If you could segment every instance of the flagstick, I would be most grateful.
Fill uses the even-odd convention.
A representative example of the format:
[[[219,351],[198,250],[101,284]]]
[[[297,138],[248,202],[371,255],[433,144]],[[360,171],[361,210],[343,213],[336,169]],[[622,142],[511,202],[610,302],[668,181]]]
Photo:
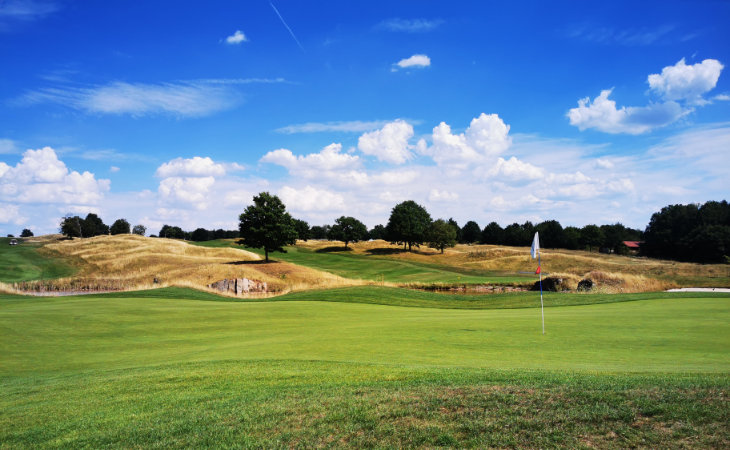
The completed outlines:
[[[540,294],[541,305],[542,323],[542,330],[543,336],[545,333],[544,314],[543,297],[543,293],[541,279],[541,270],[540,269],[539,274]],[[538,249],[538,267],[541,269],[541,264],[540,256],[540,252]]]

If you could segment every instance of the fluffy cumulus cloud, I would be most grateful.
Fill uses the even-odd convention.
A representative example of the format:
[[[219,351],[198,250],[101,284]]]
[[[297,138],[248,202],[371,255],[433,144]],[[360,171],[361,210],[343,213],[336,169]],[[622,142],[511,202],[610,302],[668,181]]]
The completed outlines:
[[[608,99],[614,89],[608,89],[601,91],[600,95],[592,100],[588,97],[579,100],[577,108],[570,109],[567,114],[571,124],[582,130],[593,129],[608,133],[642,134],[667,125],[694,111],[693,107],[710,102],[702,96],[715,87],[724,66],[718,61],[713,59],[707,59],[700,63],[688,66],[683,58],[676,65],[664,67],[661,73],[648,75],[649,90],[661,98],[661,102],[651,102],[646,106],[637,107],[631,106],[618,108],[614,100]]]
[[[213,161],[210,157],[202,157],[196,156],[192,158],[176,158],[160,165],[156,171],[156,176],[162,178],[158,187],[159,204],[164,205],[184,205],[192,207],[197,210],[206,210],[210,203],[209,194],[218,177],[223,177],[226,173],[224,165]]]
[[[684,100],[692,104],[703,104],[708,102],[701,97],[715,87],[724,66],[716,59],[706,59],[700,63],[688,66],[683,58],[673,66],[664,67],[661,74],[652,74],[647,77],[651,90],[668,100]]]
[[[175,176],[221,176],[225,174],[225,169],[223,165],[215,163],[210,157],[202,157],[196,156],[188,159],[179,157],[161,165],[156,172],[156,176],[163,178]]]
[[[609,99],[613,89],[601,91],[599,96],[592,100],[587,97],[578,101],[578,107],[569,110],[568,115],[571,125],[577,126],[581,131],[592,128],[603,132],[615,134],[619,133],[634,134],[641,134],[656,128],[668,125],[674,122],[690,111],[681,107],[677,102],[669,101],[662,103],[656,103],[643,107],[625,107],[617,108],[614,100]]]
[[[415,54],[410,57],[402,59],[394,65],[393,70],[411,68],[423,68],[427,67],[431,65],[431,60],[427,55],[423,54]]]
[[[324,189],[313,187],[308,185],[303,188],[295,188],[288,186],[283,186],[278,193],[288,209],[297,212],[344,212],[346,208],[344,197],[341,194]]]
[[[358,141],[358,149],[367,155],[375,156],[379,160],[395,164],[400,164],[404,163],[412,158],[412,154],[409,148],[409,140],[413,137],[414,131],[412,126],[403,120],[397,120],[385,125],[382,129],[363,134]]]
[[[244,33],[239,30],[236,30],[233,35],[228,36],[225,40],[226,43],[232,45],[240,44],[243,42],[247,42],[248,40]]]
[[[215,178],[211,176],[205,177],[171,177],[161,180],[158,188],[158,192],[161,202],[166,203],[181,203],[190,205],[199,210],[203,210],[207,209],[209,205],[208,196],[211,188],[215,182]]]
[[[452,133],[450,126],[443,122],[433,129],[432,138],[433,144],[429,147],[419,147],[422,153],[431,157],[437,164],[459,168],[465,168],[472,164],[489,161],[506,150],[511,144],[511,138],[509,134],[509,128],[497,114],[482,114],[478,117],[473,119],[464,133],[456,134]]]
[[[260,161],[275,164],[287,168],[290,173],[306,177],[318,177],[336,171],[349,171],[357,168],[361,165],[360,158],[356,155],[342,153],[342,145],[338,143],[334,143],[327,146],[317,153],[295,156],[289,149],[280,149],[269,152],[262,157]]]
[[[91,172],[84,172],[70,171],[62,161],[58,159],[55,151],[50,146],[36,150],[28,150],[23,154],[23,158],[16,166],[12,167],[4,163],[0,163],[0,199],[16,203],[33,203],[74,205],[95,205],[99,203],[109,189],[110,184],[109,180],[97,179]]]

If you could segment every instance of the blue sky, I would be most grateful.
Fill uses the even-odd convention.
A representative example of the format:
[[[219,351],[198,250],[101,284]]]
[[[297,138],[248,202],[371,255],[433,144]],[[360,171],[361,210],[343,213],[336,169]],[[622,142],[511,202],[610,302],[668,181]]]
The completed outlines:
[[[730,186],[726,173],[730,163],[730,82],[724,68],[730,60],[730,2],[420,2],[143,2],[81,2],[0,0],[0,215],[0,234],[17,233],[26,226],[38,233],[56,232],[61,215],[97,212],[108,224],[119,217],[146,225],[153,234],[165,223],[187,228],[237,228],[237,218],[256,193],[266,190],[280,195],[293,215],[315,224],[331,223],[341,215],[353,215],[371,226],[386,222],[392,206],[410,198],[426,206],[432,216],[477,221],[480,225],[556,219],[565,225],[618,222],[643,229],[653,212],[668,204],[726,199]]]

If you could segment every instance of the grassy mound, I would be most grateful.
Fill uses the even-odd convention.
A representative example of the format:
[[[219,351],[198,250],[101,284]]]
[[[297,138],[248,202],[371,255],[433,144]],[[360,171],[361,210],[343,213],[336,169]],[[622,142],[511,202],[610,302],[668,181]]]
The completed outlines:
[[[42,244],[38,241],[30,239],[19,239],[20,245],[9,246],[10,238],[0,238],[0,282],[11,283],[32,280],[47,280],[70,276],[78,269],[70,258],[64,258],[58,253],[41,251]]]

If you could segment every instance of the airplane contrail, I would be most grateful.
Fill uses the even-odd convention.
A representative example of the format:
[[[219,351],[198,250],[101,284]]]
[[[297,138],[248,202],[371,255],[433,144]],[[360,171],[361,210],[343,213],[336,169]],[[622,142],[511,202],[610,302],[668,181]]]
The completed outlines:
[[[280,13],[279,12],[272,2],[270,2],[270,4],[277,15],[280,19],[282,23],[286,28],[302,51],[306,51],[302,45],[297,38],[291,29],[287,24]]]

